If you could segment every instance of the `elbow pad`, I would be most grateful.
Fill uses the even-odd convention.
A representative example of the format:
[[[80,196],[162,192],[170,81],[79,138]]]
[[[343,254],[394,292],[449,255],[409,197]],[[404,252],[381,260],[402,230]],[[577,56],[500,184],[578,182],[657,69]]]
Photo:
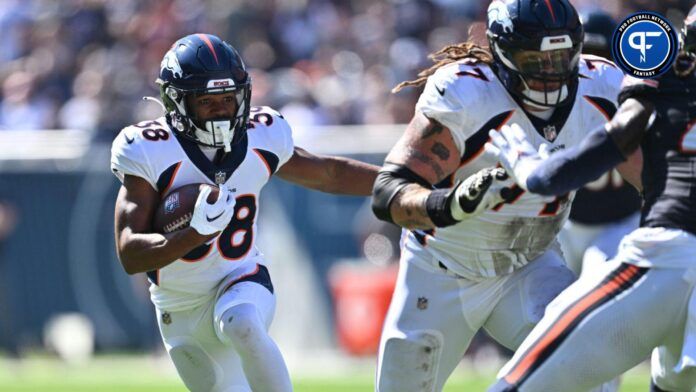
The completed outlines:
[[[372,206],[373,212],[378,219],[392,223],[394,223],[390,210],[390,204],[398,193],[406,186],[410,184],[415,183],[427,188],[432,188],[432,185],[426,180],[405,166],[386,162],[379,172],[375,181],[373,189]]]

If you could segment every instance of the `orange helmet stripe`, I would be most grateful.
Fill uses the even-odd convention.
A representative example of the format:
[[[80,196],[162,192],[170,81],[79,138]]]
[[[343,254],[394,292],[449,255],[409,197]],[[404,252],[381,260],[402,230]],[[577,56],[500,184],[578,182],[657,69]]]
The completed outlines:
[[[217,65],[219,63],[216,52],[212,43],[206,34],[197,34],[206,44],[213,55]]]

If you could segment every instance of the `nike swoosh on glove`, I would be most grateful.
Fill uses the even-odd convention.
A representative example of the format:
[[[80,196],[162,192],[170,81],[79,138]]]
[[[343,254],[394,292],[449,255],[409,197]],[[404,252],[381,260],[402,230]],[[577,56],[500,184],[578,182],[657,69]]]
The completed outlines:
[[[236,201],[235,197],[227,187],[223,185],[220,189],[217,200],[211,204],[206,201],[211,191],[211,187],[207,187],[199,193],[194,209],[190,225],[195,230],[202,235],[210,235],[225,229],[234,215],[234,208]]]

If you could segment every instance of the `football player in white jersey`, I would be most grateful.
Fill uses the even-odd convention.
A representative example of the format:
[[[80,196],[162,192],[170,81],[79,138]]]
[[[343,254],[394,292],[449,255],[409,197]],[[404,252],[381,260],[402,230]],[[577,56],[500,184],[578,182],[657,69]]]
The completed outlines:
[[[696,6],[692,7],[684,23],[680,36],[680,48],[674,63],[664,74],[648,79],[635,79],[628,75],[619,97],[620,107],[612,120],[590,132],[581,144],[543,158],[527,140],[525,133],[514,124],[491,134],[491,143],[486,145],[487,152],[497,155],[509,174],[528,192],[548,195],[561,194],[577,188],[607,172],[640,147],[646,164],[642,166],[642,183],[643,203],[640,226],[622,239],[618,252],[612,260],[583,271],[579,279],[559,295],[548,307],[544,316],[499,373],[497,382],[489,388],[489,392],[585,391],[641,363],[651,353],[651,392],[693,392],[696,388],[696,268],[694,257],[696,248],[696,77]]]
[[[340,194],[369,195],[378,167],[343,158],[315,156],[294,145],[290,126],[278,112],[266,107],[250,108],[251,80],[240,57],[231,45],[210,34],[193,34],[178,40],[164,56],[158,81],[166,112],[164,117],[127,127],[113,140],[111,168],[122,183],[115,206],[116,246],[120,260],[128,274],[147,272],[151,282],[150,290],[164,344],[184,383],[192,391],[288,391],[292,389],[289,375],[279,349],[267,333],[275,308],[273,288],[263,256],[255,246],[260,191],[273,175],[313,189]],[[211,204],[205,202],[210,190],[200,193],[188,227],[168,234],[153,233],[153,214],[169,190],[195,183],[217,184],[220,190],[218,200]]]
[[[497,157],[483,150],[490,129],[499,129],[508,122],[520,122],[534,144],[548,143],[552,150],[579,143],[585,135],[584,126],[603,124],[615,110],[622,74],[611,62],[597,57],[581,58],[583,31],[577,12],[567,0],[495,1],[488,7],[488,36],[490,50],[468,42],[447,47],[435,54],[436,65],[418,75],[419,79],[396,87],[419,85],[427,80],[413,118],[402,138],[388,155],[373,189],[373,210],[378,217],[403,227],[401,265],[396,287],[382,333],[376,379],[377,391],[439,391],[460,360],[474,335],[481,328],[501,344],[514,350],[542,317],[547,304],[576,278],[567,267],[555,238],[567,218],[572,194],[551,198],[530,194],[506,180],[503,169],[495,169]]]

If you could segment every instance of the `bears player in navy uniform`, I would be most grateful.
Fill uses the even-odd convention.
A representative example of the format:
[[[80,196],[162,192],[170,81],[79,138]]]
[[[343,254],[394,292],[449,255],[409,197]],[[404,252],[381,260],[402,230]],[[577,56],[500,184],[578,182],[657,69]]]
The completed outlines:
[[[603,263],[615,255],[622,237],[638,227],[641,200],[635,187],[625,181],[616,170],[612,170],[577,191],[573,201],[568,221],[558,236],[566,263],[578,276],[583,268]],[[610,44],[616,24],[611,15],[599,9],[581,12],[580,16],[585,32],[583,53],[607,59],[611,58]]]
[[[696,279],[696,84],[696,6],[689,13],[680,37],[680,52],[672,68],[662,76],[651,80],[626,79],[619,100],[622,104],[612,120],[589,135],[580,146],[556,153],[544,160],[517,125],[490,134],[492,141],[487,150],[498,155],[509,174],[513,175],[519,185],[531,192],[548,195],[561,194],[576,188],[608,171],[639,147],[643,150],[642,185],[644,200],[640,227],[623,239],[616,257],[598,269],[584,270],[579,280],[563,292],[549,306],[544,317],[522,344],[514,356],[501,371],[497,383],[488,391],[577,391],[586,390],[635,366],[652,352],[652,391],[692,391],[696,385],[696,296],[692,293]]]
[[[378,167],[343,158],[316,156],[294,145],[290,126],[278,112],[266,107],[250,107],[251,80],[240,57],[231,45],[210,34],[193,34],[178,40],[163,58],[158,82],[166,116],[125,128],[113,141],[111,167],[122,183],[115,205],[116,248],[124,268],[130,274],[146,272],[151,282],[150,290],[164,344],[184,383],[191,391],[288,391],[292,389],[289,375],[279,349],[267,333],[275,308],[273,287],[264,258],[255,245],[259,192],[273,175],[309,188],[338,194],[369,195]],[[198,183],[216,184],[220,190],[217,200],[210,205],[206,200],[209,188],[199,194],[189,227],[166,234],[152,232],[153,213],[169,191],[184,185]]]

